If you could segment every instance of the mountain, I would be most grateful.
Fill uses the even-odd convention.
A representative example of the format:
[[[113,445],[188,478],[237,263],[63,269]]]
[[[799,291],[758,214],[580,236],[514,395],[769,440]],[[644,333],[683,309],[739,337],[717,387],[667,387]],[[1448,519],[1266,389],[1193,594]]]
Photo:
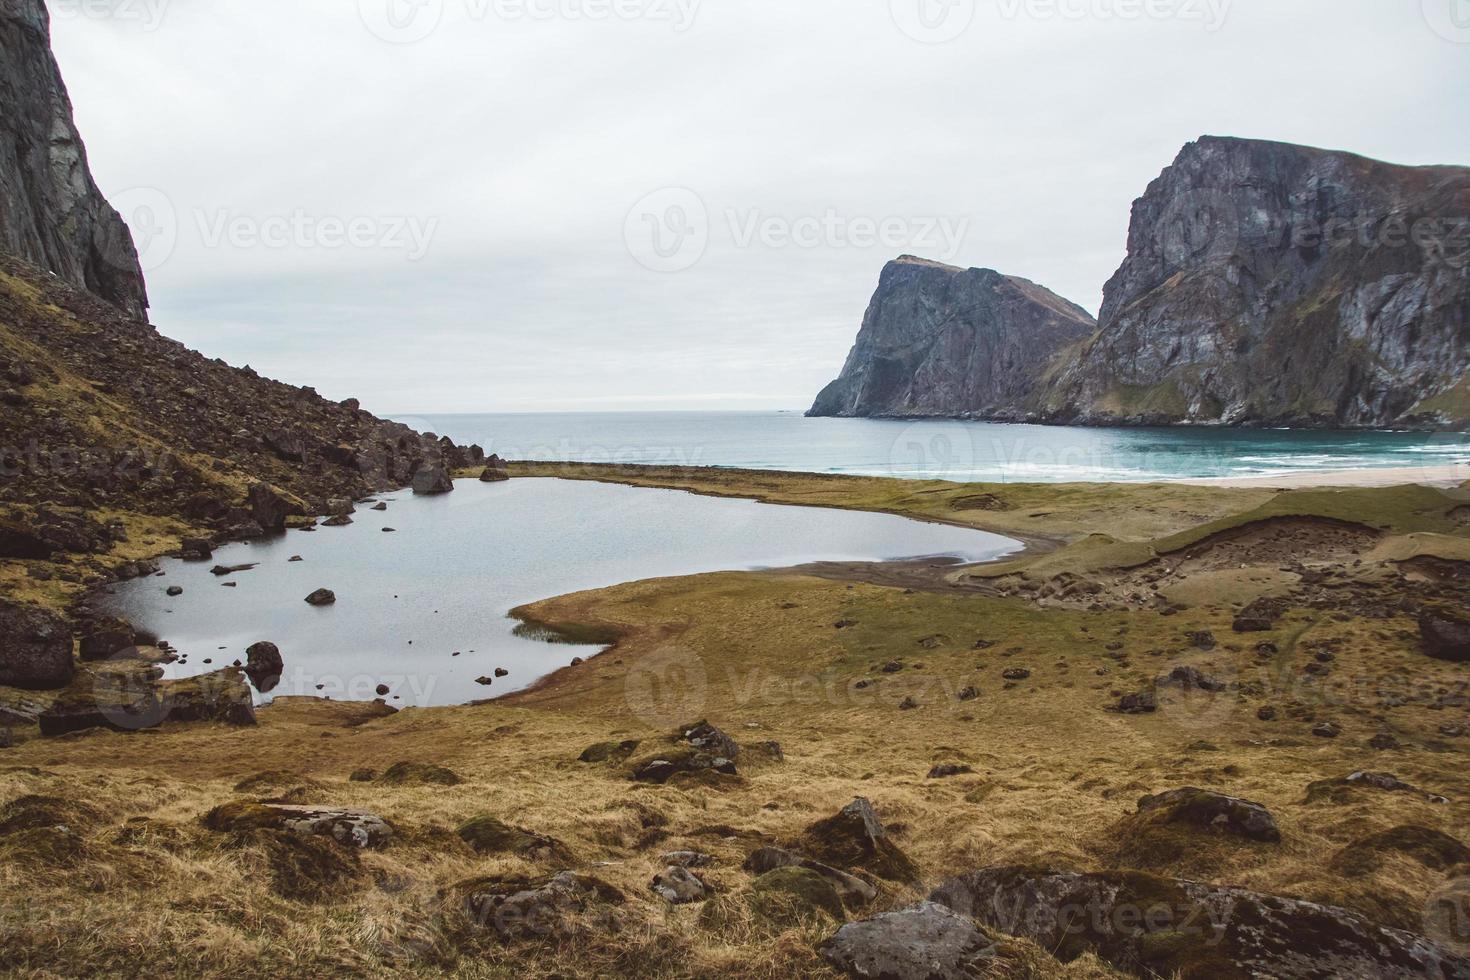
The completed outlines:
[[[85,148],[74,123],[70,100],[50,48],[49,15],[41,0],[0,0],[0,250],[27,260],[70,283],[90,291],[137,318],[144,318],[149,303],[134,241],[118,212],[103,198],[90,173]]]
[[[889,266],[841,377],[818,397],[813,415],[935,415],[1097,425],[1194,424],[1307,427],[1457,429],[1470,427],[1470,167],[1407,167],[1340,152],[1262,141],[1207,137],[1188,145],[1134,205],[1125,261],[1108,283],[1095,331],[1079,308],[1023,280],[1010,280],[1030,302],[984,303],[988,283],[995,297],[1007,295],[1005,276],[973,270],[967,273],[905,257]]]
[[[905,255],[885,266],[854,346],[839,377],[819,395],[810,416],[857,416],[996,415],[1033,399],[1049,366],[1061,350],[1091,335],[1097,325],[1086,311],[1033,282],[987,269],[962,269]]]
[[[1470,415],[1470,167],[1401,167],[1345,153],[1272,142],[1207,137],[1188,145],[1134,205],[1126,260],[1106,286],[1098,333],[1063,366],[1041,407],[1050,420],[1124,424],[1144,422],[1353,427],[1464,427]]]

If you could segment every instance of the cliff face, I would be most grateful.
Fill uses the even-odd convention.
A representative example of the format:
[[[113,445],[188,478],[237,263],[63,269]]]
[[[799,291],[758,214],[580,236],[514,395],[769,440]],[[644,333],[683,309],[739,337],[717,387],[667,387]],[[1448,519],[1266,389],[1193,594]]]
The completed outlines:
[[[50,47],[49,18],[42,0],[0,0],[0,250],[23,258],[96,295],[138,319],[145,318],[148,302],[137,253],[127,225],[100,193],[89,171],[85,149],[73,121],[71,104]]]
[[[1470,415],[1470,167],[1399,167],[1348,154],[1277,143],[1208,137],[1189,145],[1134,205],[1127,258],[1106,287],[1099,332],[1060,369],[1042,407],[1048,420],[1099,423],[1177,423],[1365,427],[1463,427]]]
[[[1032,282],[983,269],[966,270],[906,256],[886,265],[855,344],[839,377],[821,393],[809,414],[816,416],[860,416],[991,415],[1007,411],[1034,398],[1049,364],[1060,350],[1091,335],[1096,324],[1085,311]]]

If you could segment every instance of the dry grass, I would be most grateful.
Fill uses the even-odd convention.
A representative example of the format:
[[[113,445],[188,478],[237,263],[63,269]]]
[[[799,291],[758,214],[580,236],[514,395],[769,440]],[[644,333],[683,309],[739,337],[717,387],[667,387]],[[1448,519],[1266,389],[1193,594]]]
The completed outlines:
[[[364,724],[353,706],[289,700],[262,711],[259,729],[172,725],[157,733],[28,740],[4,756],[0,801],[33,794],[85,801],[103,815],[60,854],[33,841],[0,843],[0,888],[27,899],[0,910],[0,959],[17,975],[349,975],[776,977],[828,975],[812,950],[832,924],[773,927],[749,911],[742,859],[761,842],[787,842],[858,795],[869,797],[931,886],[950,873],[1006,862],[1104,868],[1123,850],[1116,827],[1143,794],[1194,784],[1262,801],[1277,815],[1285,841],[1269,846],[1208,837],[1165,870],[1353,907],[1387,923],[1416,928],[1427,898],[1449,874],[1393,856],[1362,876],[1334,873],[1331,860],[1354,840],[1407,823],[1457,834],[1470,816],[1470,787],[1458,741],[1440,736],[1439,725],[1466,721],[1463,705],[1433,711],[1422,701],[1389,710],[1352,680],[1397,678],[1431,694],[1460,688],[1464,669],[1422,657],[1410,618],[1366,619],[1327,609],[1293,608],[1271,634],[1233,635],[1229,604],[1202,594],[1186,612],[1086,611],[951,589],[914,590],[780,573],[722,574],[639,583],[537,603],[529,616],[618,636],[616,647],[524,694],[491,705],[403,712]],[[369,809],[391,820],[400,837],[314,901],[281,895],[281,857],[269,842],[209,832],[198,821],[212,807],[248,794],[234,787],[262,770],[279,773],[248,792]],[[619,933],[593,928],[557,944],[502,946],[467,926],[448,896],[457,882],[490,874],[548,874],[573,864],[625,891]],[[740,777],[652,786],[630,783],[623,765],[578,763],[583,747],[607,740],[664,738],[674,726],[707,716],[747,746]],[[755,492],[788,502],[839,502],[996,525],[1042,519],[946,510],[953,489],[766,475]],[[1178,533],[1185,520],[1214,521],[1262,506],[1253,491],[1108,489],[1095,519],[1123,538],[1113,508],[1133,503],[1138,540]],[[1153,716],[1114,715],[1104,708],[1182,662],[1265,690],[1170,704]],[[714,854],[715,911],[666,907],[647,889],[660,853],[682,848]],[[478,857],[452,833],[464,821],[487,813],[563,842],[570,859]],[[1307,784],[1366,768],[1387,770],[1453,802],[1439,805],[1412,794],[1351,789],[1339,802],[1306,800]],[[996,977],[1117,976],[1091,958],[1063,967],[1026,942],[1005,942]],[[404,760],[444,764],[465,779],[451,788],[349,782],[349,773]],[[1070,539],[1089,533],[1085,489],[1055,491]],[[1299,671],[1323,645],[1336,651],[1332,685],[1303,685]],[[943,781],[925,778],[935,763],[966,763],[977,773]],[[887,885],[875,908],[903,905],[924,891]],[[1207,628],[1222,641],[1212,652],[1191,649],[1184,634]],[[739,479],[719,472],[697,488],[735,493]],[[759,760],[751,745],[779,740],[786,761]],[[1373,753],[1366,741],[1392,731],[1406,748]],[[1311,736],[1312,724],[1331,718],[1344,730],[1335,741]],[[1366,564],[1420,553],[1418,545],[1392,546]],[[1254,645],[1273,640],[1280,654],[1258,665]],[[1008,688],[1001,671],[1026,667],[1032,676]],[[1279,706],[1281,721],[1257,720],[1263,704]],[[1035,507],[1032,488],[1000,488]],[[955,694],[973,684],[981,697],[960,703]],[[877,671],[892,659],[905,665],[896,675]],[[1451,527],[1431,532],[1462,543]]]

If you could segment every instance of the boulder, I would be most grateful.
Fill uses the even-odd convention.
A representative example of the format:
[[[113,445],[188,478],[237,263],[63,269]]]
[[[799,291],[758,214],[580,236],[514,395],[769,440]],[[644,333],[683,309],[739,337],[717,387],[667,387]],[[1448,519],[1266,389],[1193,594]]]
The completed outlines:
[[[975,775],[975,770],[968,765],[954,764],[941,764],[933,767],[928,774],[927,779],[940,779],[951,778],[963,775]]]
[[[480,879],[460,884],[456,889],[461,895],[463,912],[473,926],[492,931],[503,942],[566,937],[572,932],[574,923],[592,909],[621,904],[626,900],[620,890],[597,879],[567,871],[541,879],[510,877]],[[616,923],[604,920],[611,930]]]
[[[214,673],[159,683],[158,695],[164,719],[168,721],[183,722],[217,721],[239,726],[251,726],[256,724],[252,694],[243,672],[237,668],[230,667]]]
[[[324,513],[328,516],[345,516],[356,512],[353,500],[349,498],[329,498],[326,502]]]
[[[918,867],[888,836],[871,803],[866,798],[857,798],[833,817],[816,822],[807,829],[804,836],[805,851],[821,861],[841,867],[862,868],[889,880],[908,883],[918,882],[920,876]]]
[[[412,478],[412,492],[417,495],[435,495],[450,492],[454,489],[452,477],[443,462],[426,462],[415,471]]]
[[[485,467],[480,477],[480,481],[487,483],[508,481],[510,477],[506,462],[497,455],[491,455],[485,462]]]
[[[287,517],[300,514],[301,510],[273,487],[265,483],[256,483],[250,489],[247,495],[247,507],[254,522],[267,532],[278,532],[284,530]]]
[[[750,855],[742,866],[745,871],[758,875],[764,875],[782,868],[798,867],[819,875],[833,887],[846,906],[857,908],[876,900],[878,893],[877,888],[859,877],[779,848],[771,847],[762,847]]]
[[[689,904],[704,900],[708,895],[708,888],[701,878],[685,867],[672,864],[654,876],[650,885],[651,891],[672,905]]]
[[[842,926],[837,933],[818,947],[818,953],[826,963],[839,972],[865,980],[968,980],[989,973],[992,943],[973,921],[936,902],[923,902],[917,905]]]
[[[667,751],[651,754],[629,764],[630,775],[635,781],[662,784],[680,774],[695,774],[710,773],[732,776],[739,775],[735,763],[729,759],[691,748],[674,747]]]
[[[110,675],[96,678],[90,686],[69,689],[41,712],[37,720],[42,735],[52,737],[93,729],[102,728],[123,732],[135,732],[156,727],[163,719],[163,711],[152,684],[152,677],[146,673]]]
[[[108,619],[91,625],[81,637],[78,646],[78,654],[81,660],[92,662],[109,660],[120,652],[133,649],[136,644],[134,633],[130,625],[120,620]]]
[[[199,561],[205,561],[213,558],[213,544],[209,539],[201,538],[187,538],[182,540],[181,551],[181,557],[186,560]]]
[[[251,563],[249,564],[240,564],[231,566],[217,565],[210,569],[211,574],[217,577],[225,577],[240,572],[252,570],[258,565]]]
[[[393,836],[393,828],[379,816],[364,811],[312,806],[298,806],[246,801],[237,801],[216,808],[204,816],[203,823],[210,831],[235,832],[251,830],[276,830],[303,835],[322,835],[330,837],[342,845],[358,849],[374,849],[386,846]]]
[[[628,740],[620,742],[605,742],[596,744],[585,749],[579,757],[580,762],[592,764],[598,764],[612,761],[621,762],[627,759],[637,750],[641,743],[637,740]],[[487,677],[485,683],[491,683]]]
[[[1157,678],[1155,684],[1156,688],[1173,688],[1185,691],[1202,691],[1212,693],[1224,692],[1229,688],[1227,684],[1205,674],[1194,666],[1176,666],[1168,673]]]
[[[396,763],[388,768],[378,780],[385,785],[428,785],[451,786],[459,785],[463,781],[459,775],[451,770],[439,765],[406,761]]]
[[[353,519],[346,515],[338,515],[327,518],[320,525],[324,527],[336,528],[348,526],[354,523]]]
[[[322,607],[332,605],[338,600],[333,590],[323,588],[312,592],[305,600],[308,604],[317,607]]]
[[[70,684],[75,674],[72,633],[63,619],[43,609],[0,600],[0,685],[37,690],[61,689]]]
[[[263,641],[252,645],[247,650],[247,661],[244,672],[258,691],[268,693],[277,687],[284,670],[283,659],[278,647],[272,643]]]
[[[1134,831],[1140,833],[1149,828],[1165,825],[1185,825],[1210,832],[1227,834],[1258,842],[1279,843],[1281,834],[1270,811],[1261,804],[1211,791],[1193,788],[1183,788],[1141,798],[1134,819]]]
[[[1461,663],[1470,661],[1470,616],[1463,611],[1446,606],[1433,606],[1422,609],[1419,619],[1422,649],[1431,658]]]
[[[733,738],[706,721],[702,721],[680,730],[676,738],[710,754],[734,761],[739,758],[740,748]]]
[[[1308,786],[1306,799],[1308,803],[1325,801],[1340,804],[1350,802],[1355,789],[1377,790],[1386,792],[1415,794],[1432,803],[1443,804],[1449,801],[1444,797],[1424,791],[1390,773],[1360,771],[1341,777],[1315,781]]]
[[[287,462],[296,463],[304,462],[306,454],[306,447],[305,440],[299,435],[288,430],[279,429],[268,431],[264,434],[263,440],[268,448],[281,459]]]
[[[1115,705],[1109,707],[1108,710],[1117,713],[1128,715],[1138,715],[1155,713],[1158,709],[1158,701],[1154,692],[1141,692],[1123,696]]]
[[[1432,871],[1445,872],[1470,867],[1470,848],[1455,838],[1438,830],[1414,825],[1403,825],[1359,839],[1347,845],[1332,858],[1329,867],[1335,873],[1352,878],[1370,875],[1381,867],[1388,856],[1396,854],[1406,856]]]
[[[762,917],[782,925],[795,925],[821,914],[839,922],[846,918],[843,901],[830,880],[810,869],[796,865],[775,868],[760,876],[751,886],[750,905]]]
[[[520,828],[513,827],[492,816],[482,816],[469,820],[458,828],[456,834],[479,854],[513,854],[524,857],[532,858],[563,853],[562,844],[551,838],[542,836]]]
[[[183,595],[184,591],[182,587],[178,586],[171,586],[166,589],[166,594],[170,597],[178,597]]]
[[[1353,912],[1288,898],[1129,871],[1077,874],[1018,867],[997,867],[962,875],[945,883],[929,898],[1000,932],[1032,940],[1064,963],[1090,952],[1117,969],[1141,977],[1169,976],[1187,980],[1258,977],[1449,978],[1470,975],[1470,962],[1434,945],[1422,936],[1380,926]]]

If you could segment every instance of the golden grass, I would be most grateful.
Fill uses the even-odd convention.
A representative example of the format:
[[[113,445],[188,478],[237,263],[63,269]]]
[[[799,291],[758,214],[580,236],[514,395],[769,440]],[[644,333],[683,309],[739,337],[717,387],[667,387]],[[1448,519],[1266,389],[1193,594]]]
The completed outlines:
[[[749,911],[743,858],[762,841],[787,842],[858,795],[869,797],[931,886],[953,872],[1012,862],[1084,869],[1106,866],[1117,850],[1116,826],[1142,795],[1191,784],[1260,800],[1277,815],[1285,840],[1274,847],[1206,837],[1174,872],[1337,904],[1410,929],[1445,874],[1397,857],[1357,878],[1332,872],[1331,859],[1356,839],[1408,823],[1458,834],[1470,815],[1470,783],[1458,745],[1437,731],[1466,710],[1384,709],[1365,683],[1432,693],[1462,686],[1464,668],[1423,658],[1409,616],[1374,621],[1325,609],[1293,608],[1270,634],[1233,635],[1231,603],[1203,589],[1181,614],[1055,608],[938,585],[917,591],[776,572],[719,574],[637,583],[535,603],[526,617],[618,639],[614,649],[496,704],[403,712],[364,724],[353,706],[289,699],[262,711],[258,729],[171,725],[152,735],[97,733],[56,740],[28,739],[4,756],[0,801],[32,793],[87,801],[105,817],[82,831],[74,862],[6,852],[0,886],[27,899],[0,909],[0,956],[17,974],[314,975],[749,977],[830,976],[812,950],[832,925],[774,928]],[[1012,511],[953,511],[953,500],[976,489],[764,474],[745,489],[766,499],[893,510],[1000,529],[1040,528],[1043,496],[1072,541],[1102,529],[1145,542],[1264,506],[1259,492],[1180,488],[1104,490],[1091,518],[1085,488],[985,488],[1017,506]],[[392,848],[362,855],[360,873],[321,902],[285,898],[272,886],[274,854],[266,842],[207,832],[197,821],[215,805],[246,796],[292,794],[293,799],[374,810],[400,830]],[[458,881],[500,873],[552,873],[572,864],[624,890],[620,933],[592,929],[557,944],[503,946],[466,926],[447,897]],[[581,749],[608,740],[665,738],[674,726],[706,717],[746,745],[739,778],[650,786],[629,782],[624,764],[580,764]],[[1179,663],[1262,690],[1172,703],[1153,716],[1122,716],[1104,708]],[[647,889],[660,853],[685,848],[713,853],[719,924],[697,906],[669,909]],[[1374,517],[1404,528],[1415,513],[1425,529],[1387,536],[1363,569],[1465,541],[1408,495],[1383,503],[1369,494]],[[478,857],[452,831],[481,814],[560,840],[571,860]],[[1306,801],[1309,782],[1381,768],[1453,801],[1442,806],[1413,795],[1353,789],[1341,803]],[[1091,957],[1063,967],[1029,942],[1005,942],[995,977],[1117,977]],[[406,760],[449,766],[465,780],[452,788],[349,782],[349,773]],[[638,473],[637,480],[706,492],[738,492],[738,475]],[[1309,686],[1300,670],[1324,644],[1338,652],[1330,681]],[[874,909],[904,905],[925,891],[888,884]],[[976,774],[938,781],[925,778],[935,763],[967,763]],[[1379,732],[1393,732],[1407,748],[1376,754],[1364,744]],[[1222,643],[1210,653],[1192,649],[1184,634],[1209,628]],[[751,747],[769,739],[782,743],[785,762],[761,760]],[[1311,736],[1312,725],[1330,718],[1344,729],[1335,741]],[[282,774],[245,792],[234,787],[265,769]],[[548,662],[565,663],[579,651],[548,645]],[[1271,639],[1280,653],[1262,663],[1253,648]],[[1009,687],[1000,674],[1018,666],[1032,676]],[[1282,719],[1260,722],[1255,709],[1270,703]],[[955,699],[969,685],[981,691],[974,702]],[[1139,511],[1124,527],[1117,510]]]

